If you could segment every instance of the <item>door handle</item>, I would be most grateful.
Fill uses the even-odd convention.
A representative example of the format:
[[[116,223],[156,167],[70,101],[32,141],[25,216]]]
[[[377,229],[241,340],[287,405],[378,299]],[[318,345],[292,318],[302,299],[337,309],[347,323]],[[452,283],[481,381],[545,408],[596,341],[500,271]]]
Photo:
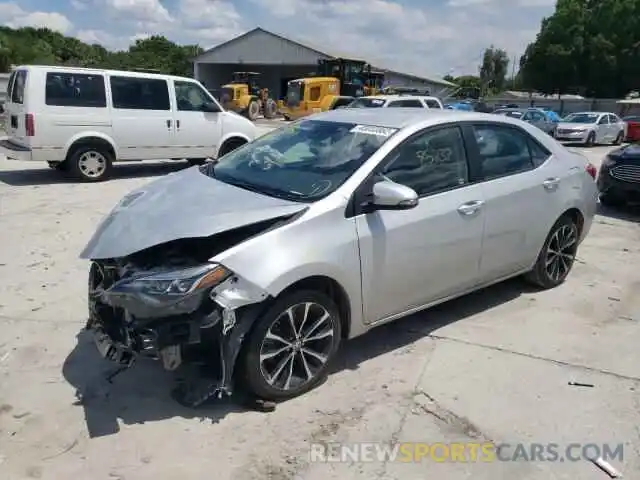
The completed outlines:
[[[469,216],[475,214],[482,206],[485,202],[478,200],[474,201],[468,202],[462,205],[457,209],[460,214]]]
[[[167,129],[168,128],[170,129],[171,128],[172,120],[168,119],[170,120],[166,120]]]
[[[543,183],[544,188],[548,190],[553,190],[557,188],[560,181],[560,179],[556,177],[552,178],[550,178],[546,179]]]
[[[179,129],[180,129],[180,120],[176,120],[176,128]]]

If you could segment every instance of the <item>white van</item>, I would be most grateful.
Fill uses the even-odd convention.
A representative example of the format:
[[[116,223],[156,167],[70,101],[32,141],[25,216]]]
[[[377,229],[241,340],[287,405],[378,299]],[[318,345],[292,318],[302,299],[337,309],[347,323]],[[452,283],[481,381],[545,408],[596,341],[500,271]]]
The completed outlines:
[[[82,180],[95,182],[108,178],[114,161],[166,159],[188,159],[193,163],[201,163],[207,158],[216,158],[257,137],[257,128],[251,121],[232,112],[225,111],[212,95],[198,82],[190,78],[148,73],[48,66],[19,66],[12,73],[9,80],[5,111],[8,138],[0,141],[0,153],[4,153],[9,160],[47,161],[52,168],[67,170]]]

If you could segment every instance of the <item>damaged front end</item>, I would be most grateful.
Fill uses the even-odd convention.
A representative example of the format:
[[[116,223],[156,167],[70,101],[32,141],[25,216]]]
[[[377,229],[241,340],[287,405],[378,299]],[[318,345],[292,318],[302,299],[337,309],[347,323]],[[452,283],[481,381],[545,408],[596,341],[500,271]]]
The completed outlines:
[[[198,256],[198,239],[182,240],[151,248],[124,258],[92,261],[89,276],[89,319],[86,327],[93,332],[96,345],[101,355],[125,368],[130,367],[139,356],[150,357],[161,361],[166,370],[182,372],[182,377],[174,391],[174,399],[193,408],[211,397],[231,394],[234,365],[245,335],[254,321],[261,304],[268,298],[267,293],[251,284],[223,266],[205,260],[208,254]]]

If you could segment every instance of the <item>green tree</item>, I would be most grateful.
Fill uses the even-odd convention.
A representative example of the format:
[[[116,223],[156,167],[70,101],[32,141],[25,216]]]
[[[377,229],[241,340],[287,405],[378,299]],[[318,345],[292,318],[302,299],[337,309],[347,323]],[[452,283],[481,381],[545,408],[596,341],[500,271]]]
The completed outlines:
[[[510,61],[508,56],[505,50],[496,48],[493,45],[486,49],[484,53],[482,63],[479,69],[480,82],[485,92],[498,93],[504,89]]]
[[[529,88],[550,94],[577,93],[589,96],[606,97],[618,97],[637,87],[640,76],[640,0],[558,0],[554,14],[542,21],[540,31],[535,40],[527,48],[520,65],[523,83]]]

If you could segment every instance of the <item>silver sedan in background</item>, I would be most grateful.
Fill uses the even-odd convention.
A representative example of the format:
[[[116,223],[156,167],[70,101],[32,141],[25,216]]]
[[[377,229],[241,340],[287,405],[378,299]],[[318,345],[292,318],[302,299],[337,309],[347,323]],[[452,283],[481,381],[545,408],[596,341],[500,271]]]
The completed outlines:
[[[594,112],[576,112],[565,117],[557,125],[555,137],[561,142],[582,144],[586,146],[590,146],[607,143],[618,145],[622,143],[626,135],[626,123],[616,115],[612,113]]]
[[[343,342],[385,323],[520,274],[542,289],[560,285],[570,273],[579,245],[589,231],[597,207],[595,168],[534,126],[505,116],[449,110],[407,109],[343,109],[316,114],[265,135],[211,163],[166,176],[127,195],[103,221],[80,256],[91,261],[89,284],[89,328],[102,355],[129,367],[138,354],[160,359],[167,370],[207,364],[205,383],[177,387],[175,398],[194,407],[212,395],[230,394],[233,385],[263,399],[284,400],[304,393],[322,381]]]

